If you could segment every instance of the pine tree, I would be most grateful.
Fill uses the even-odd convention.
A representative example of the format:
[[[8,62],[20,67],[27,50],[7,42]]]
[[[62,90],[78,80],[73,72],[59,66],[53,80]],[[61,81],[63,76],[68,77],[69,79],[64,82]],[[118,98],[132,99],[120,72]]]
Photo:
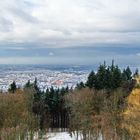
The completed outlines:
[[[110,68],[109,66],[106,70],[105,83],[105,87],[106,89],[110,89],[112,85],[112,73]]]
[[[82,82],[81,82],[77,84],[76,87],[76,88],[80,90],[80,89],[85,88],[85,84]]]
[[[122,83],[122,77],[121,70],[117,67],[119,66],[115,66],[113,72],[112,83],[112,87],[111,85],[112,89],[114,89],[120,87]]]
[[[38,86],[38,82],[36,77],[35,80],[33,84],[33,86],[36,92],[35,95],[35,100],[39,100],[38,101],[41,99],[41,95],[42,93],[39,88]]]
[[[10,92],[15,93],[16,89],[17,89],[16,82],[14,80],[13,82],[10,86],[9,90]]]
[[[28,81],[25,85],[25,88],[27,88],[31,87],[31,84],[29,79]]]
[[[129,65],[123,72],[123,76],[124,80],[128,81],[132,80],[132,73],[129,67]]]
[[[94,87],[95,87],[96,80],[96,76],[94,71],[91,71],[90,75],[89,73],[88,79],[86,83],[86,86],[90,88],[90,89]]]
[[[134,77],[139,77],[139,71],[140,70],[136,69],[134,75]]]
[[[39,91],[38,83],[37,78],[35,78],[34,85],[35,90],[38,91]]]
[[[96,75],[97,77],[97,79],[96,84],[95,84],[97,89],[104,89],[106,84],[106,66],[104,62],[104,65],[100,65]]]
[[[127,77],[126,70],[124,69],[122,74],[123,82],[126,82],[127,81]]]

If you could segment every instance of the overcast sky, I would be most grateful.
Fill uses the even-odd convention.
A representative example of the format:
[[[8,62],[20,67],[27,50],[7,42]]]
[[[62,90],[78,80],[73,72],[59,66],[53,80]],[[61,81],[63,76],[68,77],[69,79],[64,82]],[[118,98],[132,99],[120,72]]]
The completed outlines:
[[[134,66],[139,66],[140,62],[140,0],[71,0],[0,0],[0,64],[66,64],[92,64],[99,63],[105,60],[110,62],[113,58],[119,64],[124,65],[128,64]]]

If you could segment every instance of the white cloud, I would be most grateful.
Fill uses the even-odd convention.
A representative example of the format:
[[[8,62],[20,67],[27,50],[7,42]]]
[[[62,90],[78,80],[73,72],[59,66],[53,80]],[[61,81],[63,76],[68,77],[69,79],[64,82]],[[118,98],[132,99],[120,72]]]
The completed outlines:
[[[139,37],[140,35],[140,10],[139,6],[140,4],[140,0],[92,0],[9,0],[0,0],[0,42],[13,42],[17,43],[32,42],[47,43],[51,47],[59,47],[74,46],[98,43],[140,43]]]

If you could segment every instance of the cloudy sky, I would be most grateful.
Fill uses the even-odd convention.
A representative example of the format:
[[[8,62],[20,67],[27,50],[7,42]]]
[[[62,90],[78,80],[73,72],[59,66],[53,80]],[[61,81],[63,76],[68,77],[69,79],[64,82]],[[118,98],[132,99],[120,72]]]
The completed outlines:
[[[0,0],[0,64],[94,64],[103,62],[105,60],[110,63],[113,58],[119,65],[124,65],[139,66],[140,62],[140,0],[71,0]]]

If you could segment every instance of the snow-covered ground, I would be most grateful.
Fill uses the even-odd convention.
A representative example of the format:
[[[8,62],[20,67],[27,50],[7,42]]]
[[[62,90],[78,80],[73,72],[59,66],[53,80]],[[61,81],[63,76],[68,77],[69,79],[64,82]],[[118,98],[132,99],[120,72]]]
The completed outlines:
[[[70,133],[64,132],[61,132],[57,133],[51,133],[47,136],[49,136],[49,139],[47,140],[75,140],[75,138],[71,138],[69,134]]]
[[[77,137],[73,135],[72,138],[68,132],[51,132],[46,135],[48,136],[44,136],[44,139],[41,139],[44,140],[45,139],[46,140],[78,140],[76,138]],[[83,140],[82,139],[79,134],[78,139],[79,140]],[[102,140],[102,137],[99,137],[98,140]]]
[[[45,134],[40,140],[77,140],[75,136],[71,137],[69,133],[67,132],[48,132],[46,136]],[[34,137],[34,140],[39,140],[38,137],[38,133],[36,133]],[[80,136],[78,140],[81,140]]]

